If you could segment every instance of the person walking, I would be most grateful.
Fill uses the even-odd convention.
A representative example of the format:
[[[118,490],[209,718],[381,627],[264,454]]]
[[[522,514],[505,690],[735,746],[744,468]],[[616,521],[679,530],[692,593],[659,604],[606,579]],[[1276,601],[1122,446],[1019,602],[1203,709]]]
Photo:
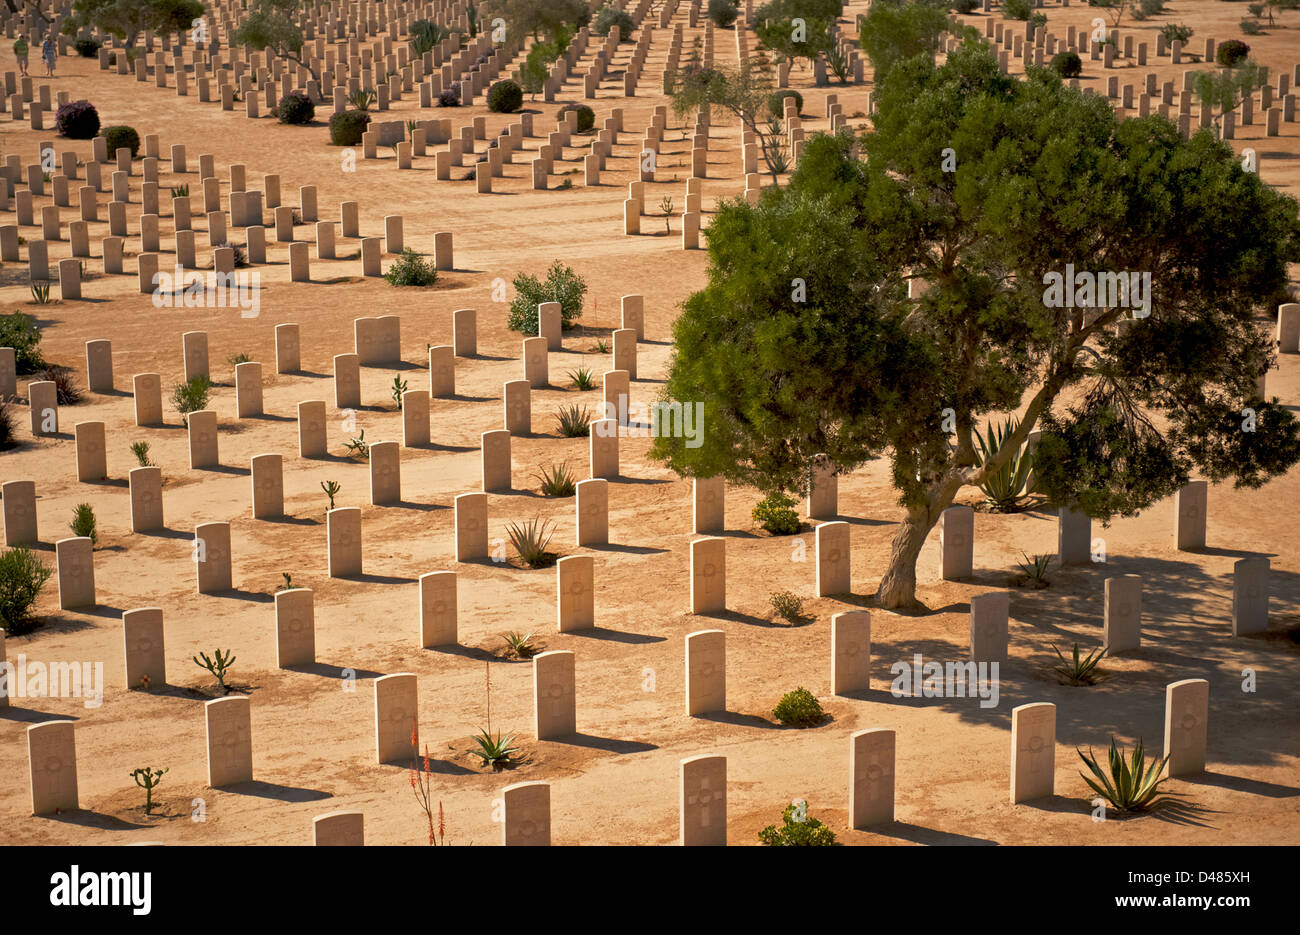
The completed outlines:
[[[25,76],[28,74],[27,70],[29,46],[24,36],[19,36],[13,45],[13,49],[20,71],[20,76]]]
[[[47,71],[47,77],[53,76],[57,52],[55,43],[52,37],[47,37],[43,44],[42,55]]]

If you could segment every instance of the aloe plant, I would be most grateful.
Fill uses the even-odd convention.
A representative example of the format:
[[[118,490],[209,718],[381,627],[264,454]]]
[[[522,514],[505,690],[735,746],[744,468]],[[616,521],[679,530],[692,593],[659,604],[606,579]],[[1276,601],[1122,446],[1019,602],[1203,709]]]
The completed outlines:
[[[1032,456],[1023,444],[996,470],[991,473],[980,486],[992,508],[998,512],[1017,512],[1026,493],[1032,466]],[[996,455],[1019,426],[1018,420],[1009,418],[1000,424],[989,422],[983,432],[976,430],[975,437],[980,467]]]
[[[507,647],[507,653],[521,659],[528,659],[536,655],[541,650],[532,641],[533,633],[524,634],[518,631],[510,631],[502,635]]]
[[[1078,686],[1095,684],[1103,678],[1103,673],[1098,669],[1098,665],[1105,654],[1105,647],[1099,647],[1085,657],[1081,658],[1079,643],[1074,643],[1072,656],[1069,660],[1064,656],[1056,645],[1051,644],[1061,663],[1052,667],[1063,683]]]
[[[546,563],[550,556],[546,549],[554,532],[554,526],[539,517],[524,523],[511,523],[507,525],[507,535],[518,553],[521,561],[529,567],[536,567]]]
[[[541,494],[548,497],[566,497],[575,495],[576,483],[574,476],[568,471],[566,463],[542,468],[540,472],[535,475],[539,481]]]
[[[584,391],[590,390],[594,388],[594,382],[592,371],[588,368],[580,368],[569,373],[573,384],[577,389]]]
[[[1158,801],[1159,785],[1169,777],[1160,778],[1169,758],[1168,756],[1154,762],[1148,770],[1142,740],[1138,740],[1131,756],[1131,761],[1127,761],[1112,737],[1108,766],[1109,776],[1098,764],[1090,748],[1087,755],[1077,748],[1077,752],[1097,781],[1080,771],[1081,776],[1092,789],[1120,811],[1135,812],[1148,809]]]
[[[514,745],[514,734],[492,734],[485,728],[481,728],[479,734],[473,737],[479,748],[470,752],[479,757],[483,765],[498,770],[514,765],[519,748]]]
[[[562,406],[556,416],[557,427],[561,435],[565,437],[587,437],[590,433],[591,411],[588,407],[575,404]]]
[[[1046,587],[1050,584],[1047,573],[1052,556],[1048,554],[1037,554],[1031,558],[1022,551],[1023,561],[1016,562],[1022,573],[1021,579],[1022,583],[1033,584],[1037,589]]]

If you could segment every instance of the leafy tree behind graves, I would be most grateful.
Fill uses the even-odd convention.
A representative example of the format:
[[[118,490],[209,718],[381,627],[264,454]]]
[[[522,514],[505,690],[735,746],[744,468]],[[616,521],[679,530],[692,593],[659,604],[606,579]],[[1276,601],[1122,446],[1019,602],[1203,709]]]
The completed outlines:
[[[140,35],[147,31],[163,34],[187,32],[195,19],[204,15],[205,6],[197,0],[75,0],[71,15],[63,22],[62,33],[72,36],[84,28],[97,28],[123,40],[127,49],[133,49]]]
[[[1003,75],[987,45],[969,41],[937,68],[926,52],[895,63],[878,84],[876,131],[856,141],[850,133],[813,136],[786,188],[768,191],[756,208],[736,201],[721,208],[708,232],[709,284],[688,299],[674,329],[675,347],[664,398],[705,402],[706,428],[700,448],[664,436],[653,449],[679,475],[724,477],[765,490],[803,491],[819,454],[844,471],[885,455],[904,515],[876,596],[887,608],[915,605],[915,561],[931,529],[962,488],[978,486],[1039,430],[1035,470],[1050,501],[1102,519],[1134,514],[1176,491],[1192,474],[1254,488],[1300,461],[1300,423],[1278,403],[1257,399],[1256,379],[1270,367],[1271,345],[1255,314],[1284,299],[1288,263],[1300,261],[1298,205],[1243,169],[1230,147],[1205,131],[1186,139],[1161,115],[1120,121],[1103,97],[1082,95],[1044,68],[1024,79]],[[1045,273],[1064,273],[1069,263],[1077,270],[1149,272],[1153,295],[1149,315],[1117,334],[1110,327],[1129,310],[1115,302],[1090,309],[1048,306]],[[1021,419],[996,455],[979,461],[974,434],[983,416],[1017,412]],[[928,287],[919,300],[907,298],[910,277]]]
[[[274,56],[296,64],[306,69],[314,79],[319,80],[320,75],[303,54],[305,40],[297,16],[304,6],[303,0],[250,0],[247,15],[243,22],[231,35],[231,42],[258,51],[268,51]]]
[[[872,4],[861,25],[859,43],[872,61],[876,82],[880,81],[886,72],[897,63],[921,54],[928,55],[932,62],[938,50],[940,36],[949,29],[947,3],[942,0],[917,0],[905,3],[893,0]]]
[[[494,0],[483,5],[482,19],[486,24],[499,17],[505,21],[507,34],[513,41],[519,41],[528,36],[538,39],[545,38],[553,42],[564,30],[575,30],[591,21],[592,11],[584,0]]]

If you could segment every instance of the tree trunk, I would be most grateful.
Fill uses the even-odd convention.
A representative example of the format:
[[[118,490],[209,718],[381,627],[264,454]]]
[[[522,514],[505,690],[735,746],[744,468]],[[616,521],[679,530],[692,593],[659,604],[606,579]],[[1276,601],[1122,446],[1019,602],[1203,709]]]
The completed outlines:
[[[910,509],[905,520],[893,539],[889,565],[879,585],[877,597],[881,605],[886,608],[903,608],[916,606],[916,561],[934,523],[927,509]]]

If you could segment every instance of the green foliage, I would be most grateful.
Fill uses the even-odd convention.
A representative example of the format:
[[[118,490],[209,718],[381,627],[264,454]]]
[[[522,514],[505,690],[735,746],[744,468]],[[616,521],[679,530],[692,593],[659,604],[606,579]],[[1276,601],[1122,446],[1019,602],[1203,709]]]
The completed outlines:
[[[383,277],[390,285],[426,287],[435,284],[438,275],[433,263],[408,247],[402,253],[392,264]]]
[[[1224,114],[1232,112],[1259,87],[1268,82],[1268,69],[1251,59],[1247,59],[1232,67],[1206,72],[1198,72],[1195,77],[1194,91],[1200,102],[1220,111],[1215,118],[1216,127],[1220,125]]]
[[[376,103],[378,94],[374,91],[366,89],[357,89],[349,94],[348,101],[358,112],[367,112],[372,105]]]
[[[591,410],[586,405],[570,404],[561,407],[556,415],[557,428],[562,437],[589,437],[592,418]]]
[[[989,421],[983,432],[975,431],[975,442],[978,452],[978,465],[982,466],[999,455],[1007,445],[1009,453],[998,467],[990,472],[978,486],[995,512],[1016,512],[1021,509],[1033,466],[1033,457],[1025,443],[1010,445],[1009,441],[1019,427],[1019,420],[1010,417],[998,425]]]
[[[189,31],[193,20],[204,15],[204,6],[196,0],[75,0],[70,17],[64,21],[61,32],[70,35],[92,27],[124,40],[128,50],[133,51],[137,39],[146,29],[161,35]]]
[[[791,89],[782,89],[769,95],[767,101],[768,109],[773,119],[782,119],[784,115],[784,99],[793,98],[796,103],[795,114],[802,112],[803,102],[803,97],[798,91]]]
[[[70,139],[93,139],[99,132],[101,122],[96,109],[87,99],[69,102],[58,107],[55,119],[56,127],[60,135]]]
[[[420,19],[411,23],[409,30],[411,48],[415,57],[421,58],[451,34],[447,31],[428,19]]]
[[[11,636],[24,634],[36,628],[39,622],[32,610],[45,584],[54,570],[43,565],[35,553],[26,547],[15,547],[0,554],[0,622],[4,630]]]
[[[102,47],[100,42],[87,37],[76,39],[73,44],[75,49],[81,57],[89,58],[93,58],[97,57],[99,49]]]
[[[568,469],[566,464],[546,466],[536,475],[540,486],[540,492],[546,497],[568,497],[574,495],[576,487],[575,479]]]
[[[150,815],[152,808],[152,792],[160,783],[163,775],[169,771],[167,768],[156,769],[148,767],[135,769],[131,774],[138,786],[145,789],[146,795],[145,814]]]
[[[328,509],[331,510],[335,508],[335,498],[341,490],[341,485],[336,481],[331,480],[329,481],[322,481],[320,485],[322,490],[324,491],[329,499],[329,504]]]
[[[345,448],[347,456],[358,460],[369,461],[369,444],[364,437],[364,428],[359,436],[351,438],[345,444]]]
[[[0,450],[11,448],[17,444],[17,424],[12,405],[0,398]]]
[[[136,441],[131,443],[130,449],[137,460],[138,466],[143,467],[154,466],[149,456],[150,446],[149,441]]]
[[[1049,63],[1049,67],[1062,78],[1067,79],[1079,77],[1082,73],[1083,67],[1081,57],[1075,52],[1069,51],[1055,53]]]
[[[1026,553],[1022,552],[1023,560],[1016,563],[1021,570],[1020,583],[1029,584],[1038,589],[1047,587],[1050,583],[1047,574],[1052,556],[1051,554],[1037,554],[1031,558]]]
[[[1259,35],[1263,34],[1263,27],[1259,22],[1249,19],[1244,19],[1239,22],[1239,27],[1242,32],[1247,35]]]
[[[970,14],[980,7],[980,0],[954,0],[949,7],[954,11],[961,14]]]
[[[542,91],[548,78],[551,64],[556,61],[572,37],[566,33],[559,38],[564,41],[536,41],[530,47],[520,75],[523,89],[533,96]]]
[[[10,347],[14,349],[16,370],[18,374],[30,374],[44,369],[47,365],[40,348],[41,335],[34,316],[15,310],[12,314],[0,314],[0,347]]]
[[[229,365],[234,368],[243,363],[252,362],[252,358],[250,354],[246,352],[239,352],[229,356],[227,359]]]
[[[1225,68],[1232,68],[1243,62],[1250,53],[1250,46],[1241,40],[1229,39],[1218,45],[1216,49],[1216,62]]]
[[[518,631],[510,631],[502,635],[506,645],[507,654],[519,659],[529,659],[541,652],[541,648],[533,643],[533,633],[524,634]]]
[[[42,305],[52,304],[51,291],[51,283],[48,281],[32,281],[29,287],[35,304]]]
[[[294,588],[291,578],[291,574],[287,572],[282,572],[281,574],[283,579],[282,583],[276,587],[276,592],[291,590]]]
[[[400,375],[395,375],[390,394],[398,410],[401,411],[403,394],[408,390],[408,381],[402,379]]]
[[[938,49],[940,36],[949,30],[948,13],[944,3],[916,0],[905,3],[873,3],[861,25],[859,42],[873,64],[876,84],[881,84],[892,69],[904,61],[923,54],[932,63]]]
[[[1032,0],[1004,0],[1002,7],[1002,12],[1003,18],[1025,21],[1028,20],[1033,11],[1033,4]]]
[[[315,117],[315,105],[306,93],[298,91],[292,91],[280,99],[275,109],[275,115],[280,123],[295,125],[304,125],[310,123]]]
[[[470,751],[479,758],[482,766],[489,766],[496,770],[509,768],[517,763],[519,748],[515,743],[514,734],[489,733],[488,729],[481,728],[479,734],[473,737],[478,749]]]
[[[307,69],[314,79],[320,77],[309,58],[303,55],[305,40],[299,23],[303,0],[247,0],[247,11],[239,27],[230,34],[229,40],[232,45],[241,45],[257,51],[267,51],[276,56],[296,63]]]
[[[170,195],[173,199],[180,197],[188,197],[190,193],[189,185],[187,183],[178,186],[170,187],[169,189]]]
[[[813,726],[822,722],[826,716],[820,704],[814,695],[803,687],[799,687],[784,695],[773,710],[773,717],[786,726],[801,727]]]
[[[783,827],[779,829],[772,825],[767,826],[759,832],[759,839],[762,844],[769,846],[841,846],[831,829],[819,821],[806,815],[806,802],[801,802],[797,805],[793,803],[786,806],[782,813]]]
[[[737,0],[708,0],[707,11],[708,16],[719,28],[726,28],[732,25],[738,17],[738,9]]]
[[[1121,812],[1139,812],[1149,809],[1159,801],[1159,785],[1169,778],[1160,778],[1169,758],[1165,757],[1146,767],[1146,758],[1142,741],[1138,740],[1130,760],[1126,761],[1122,750],[1118,749],[1113,736],[1109,757],[1109,775],[1098,764],[1090,748],[1087,755],[1075,748],[1093,776],[1079,773],[1091,789]]]
[[[196,375],[189,380],[175,385],[173,392],[173,404],[179,414],[185,416],[189,413],[205,409],[209,400],[212,384],[210,378],[206,375]]]
[[[106,139],[106,149],[111,159],[119,148],[128,148],[133,159],[137,157],[140,145],[140,138],[138,133],[133,127],[122,125],[114,125],[112,126],[104,127],[101,134]]]
[[[225,678],[235,659],[232,651],[216,649],[212,658],[203,652],[193,658],[194,663],[201,668],[206,669],[216,678],[223,693],[227,693],[229,690],[225,682]]]
[[[41,372],[36,378],[53,382],[56,388],[56,400],[59,406],[76,405],[82,401],[84,394],[73,372],[70,368],[62,366],[52,366]]]
[[[558,38],[571,37],[579,27],[589,24],[591,17],[591,11],[586,0],[496,0],[491,5],[492,14],[505,19],[510,40],[520,40],[531,35],[535,39],[544,38],[554,43]],[[561,47],[567,46],[567,39]]]
[[[490,111],[500,113],[512,113],[519,110],[523,102],[523,90],[517,82],[508,79],[492,83],[488,96],[488,106]]]
[[[1193,34],[1192,28],[1184,24],[1165,24],[1160,30],[1166,41],[1171,44],[1175,41],[1179,41],[1185,44]]]
[[[507,536],[517,552],[522,563],[529,567],[540,567],[553,563],[555,556],[546,550],[554,533],[554,525],[538,517],[523,523],[508,523],[507,528]]]
[[[630,41],[630,36],[636,27],[630,14],[607,3],[596,14],[592,22],[591,32],[600,36],[608,36],[611,27],[618,26],[620,42]]]
[[[97,522],[92,505],[88,503],[80,503],[74,509],[74,515],[69,527],[75,536],[90,538],[93,544],[97,544]]]
[[[360,144],[370,122],[370,115],[360,110],[339,112],[331,116],[329,126],[331,144],[338,146],[354,146]]]
[[[1144,16],[1154,16],[1165,12],[1165,4],[1164,0],[1139,0],[1138,9],[1134,11],[1135,16],[1139,10]]]
[[[593,129],[595,120],[594,109],[584,104],[566,104],[557,111],[557,120],[564,120],[566,114],[572,111],[577,113],[577,133],[584,133]]]
[[[568,372],[572,381],[572,385],[580,391],[589,391],[595,387],[592,372],[589,368],[578,368],[577,370]]]
[[[515,296],[510,305],[507,324],[510,329],[528,335],[539,334],[538,307],[541,303],[560,302],[562,328],[570,328],[581,315],[587,286],[586,281],[571,268],[555,260],[548,269],[545,281],[530,274],[519,273],[513,280]]]
[[[1064,684],[1075,686],[1094,685],[1106,676],[1098,667],[1106,652],[1106,647],[1100,647],[1081,658],[1079,643],[1073,643],[1072,658],[1067,659],[1054,643],[1052,647],[1058,658],[1059,664],[1053,666],[1053,670],[1059,680]]]
[[[801,598],[788,590],[775,592],[770,595],[770,603],[772,610],[775,614],[791,623],[798,623],[803,617],[803,603]]]
[[[766,495],[754,508],[752,514],[754,521],[759,523],[762,528],[775,535],[789,535],[798,531],[800,526],[799,516],[793,507],[797,501],[778,490]]]
[[[819,54],[827,51],[834,45],[830,28],[841,12],[842,4],[837,0],[770,0],[755,11],[753,26],[761,47],[775,54],[779,60],[793,63],[802,58],[809,63],[815,61]]]

